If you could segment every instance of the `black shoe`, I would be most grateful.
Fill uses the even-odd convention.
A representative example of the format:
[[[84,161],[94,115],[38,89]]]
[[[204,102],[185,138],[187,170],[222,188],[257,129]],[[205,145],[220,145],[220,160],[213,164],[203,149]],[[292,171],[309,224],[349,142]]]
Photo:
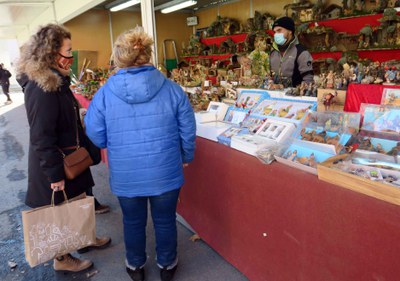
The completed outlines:
[[[144,267],[135,269],[136,270],[129,269],[131,268],[126,267],[126,271],[133,281],[143,281],[145,280],[145,276]]]
[[[95,206],[95,214],[103,214],[109,212],[110,212],[110,207],[107,205],[103,205],[99,204],[96,208]]]
[[[167,269],[167,267],[160,269],[160,276],[162,281],[170,281],[172,280],[177,269],[178,264],[177,266],[176,264],[173,268],[169,269]]]

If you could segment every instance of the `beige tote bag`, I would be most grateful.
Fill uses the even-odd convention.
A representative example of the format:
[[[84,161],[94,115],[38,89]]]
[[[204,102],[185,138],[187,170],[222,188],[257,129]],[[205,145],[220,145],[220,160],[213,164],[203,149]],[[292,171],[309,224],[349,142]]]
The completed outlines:
[[[32,267],[50,260],[56,257],[72,252],[90,245],[94,244],[96,240],[95,225],[95,218],[94,197],[88,196],[82,194],[68,201],[65,191],[63,191],[65,200],[61,205],[54,206],[54,192],[53,192],[51,205],[37,208],[22,212],[23,231],[25,250],[25,256],[28,263]]]

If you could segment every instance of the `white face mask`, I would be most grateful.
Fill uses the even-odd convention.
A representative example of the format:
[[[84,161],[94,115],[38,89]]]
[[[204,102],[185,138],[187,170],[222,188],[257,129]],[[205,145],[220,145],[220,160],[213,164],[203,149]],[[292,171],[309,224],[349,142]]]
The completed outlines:
[[[274,40],[277,45],[284,45],[286,43],[287,39],[285,38],[283,33],[275,33],[274,36]]]

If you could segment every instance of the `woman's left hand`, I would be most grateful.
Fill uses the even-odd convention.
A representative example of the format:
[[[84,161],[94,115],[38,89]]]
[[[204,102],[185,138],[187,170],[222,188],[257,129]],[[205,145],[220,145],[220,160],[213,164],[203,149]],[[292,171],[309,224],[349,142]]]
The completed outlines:
[[[51,183],[51,187],[50,188],[54,191],[60,191],[64,190],[65,186],[65,182],[66,181],[62,180],[61,181],[53,183]]]

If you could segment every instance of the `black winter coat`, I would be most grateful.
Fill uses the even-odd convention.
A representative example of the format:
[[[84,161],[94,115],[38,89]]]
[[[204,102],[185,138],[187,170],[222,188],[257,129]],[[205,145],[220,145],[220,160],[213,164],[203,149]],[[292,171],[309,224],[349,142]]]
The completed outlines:
[[[69,87],[70,83],[69,78],[63,76],[55,70],[51,71],[59,77],[50,81],[57,81],[57,87],[51,87],[57,90],[49,91],[44,90],[39,83],[34,80],[29,80],[26,76],[18,80],[23,88],[25,96],[25,104],[30,130],[30,137],[28,171],[28,188],[25,202],[29,207],[33,208],[51,204],[52,191],[49,184],[65,179],[65,188],[68,198],[72,198],[84,192],[95,185],[89,168],[83,173],[73,180],[66,180],[63,167],[63,158],[59,148],[71,147],[76,145],[76,129],[78,125],[79,138],[82,146],[86,146],[84,132],[79,121],[79,111],[77,107],[77,103]],[[64,201],[62,192],[56,192],[55,197],[55,204]],[[64,150],[65,154],[70,154],[73,150]]]
[[[2,68],[0,68],[0,84],[8,84],[9,82],[9,78],[11,77],[11,73],[6,69]]]

